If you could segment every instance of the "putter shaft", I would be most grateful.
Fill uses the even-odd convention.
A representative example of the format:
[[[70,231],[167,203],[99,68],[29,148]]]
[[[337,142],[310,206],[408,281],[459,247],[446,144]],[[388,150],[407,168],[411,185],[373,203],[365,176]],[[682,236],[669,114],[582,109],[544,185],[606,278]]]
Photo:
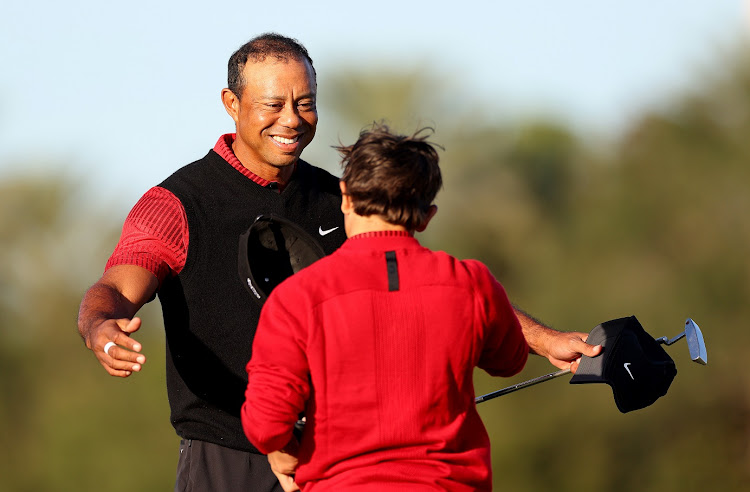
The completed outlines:
[[[548,374],[501,389],[475,398],[475,403],[480,403],[515,391],[559,377],[571,373],[570,368],[552,373]]]

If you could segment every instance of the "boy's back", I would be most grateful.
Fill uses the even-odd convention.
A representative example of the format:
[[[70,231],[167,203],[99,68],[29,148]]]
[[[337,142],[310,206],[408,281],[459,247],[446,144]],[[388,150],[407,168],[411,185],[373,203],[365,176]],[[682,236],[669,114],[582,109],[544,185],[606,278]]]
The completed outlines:
[[[371,490],[415,490],[419,483],[445,490],[491,490],[489,439],[475,408],[472,375],[476,365],[497,376],[509,376],[523,369],[529,350],[503,288],[479,261],[458,261],[444,253],[429,251],[406,232],[380,231],[352,236],[339,250],[284,282],[274,291],[265,305],[248,370],[250,378],[249,394],[264,395],[262,402],[242,411],[245,427],[275,450],[289,441],[288,427],[306,407],[306,420],[295,481],[309,490],[328,488],[351,490],[358,484]]]

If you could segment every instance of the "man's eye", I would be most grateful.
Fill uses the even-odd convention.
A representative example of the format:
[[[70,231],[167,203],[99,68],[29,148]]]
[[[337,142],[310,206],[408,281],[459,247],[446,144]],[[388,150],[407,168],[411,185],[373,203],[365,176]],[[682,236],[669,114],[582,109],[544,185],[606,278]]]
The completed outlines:
[[[302,110],[314,110],[315,108],[315,103],[311,101],[307,102],[300,102],[297,106]]]

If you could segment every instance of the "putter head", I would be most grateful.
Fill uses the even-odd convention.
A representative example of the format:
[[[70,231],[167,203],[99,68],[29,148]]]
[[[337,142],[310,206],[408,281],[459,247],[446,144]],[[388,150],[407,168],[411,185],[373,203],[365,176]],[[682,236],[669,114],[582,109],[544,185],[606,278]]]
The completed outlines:
[[[688,318],[685,324],[685,335],[690,355],[693,361],[703,365],[707,365],[707,352],[703,336],[701,331],[697,324],[692,319]]]

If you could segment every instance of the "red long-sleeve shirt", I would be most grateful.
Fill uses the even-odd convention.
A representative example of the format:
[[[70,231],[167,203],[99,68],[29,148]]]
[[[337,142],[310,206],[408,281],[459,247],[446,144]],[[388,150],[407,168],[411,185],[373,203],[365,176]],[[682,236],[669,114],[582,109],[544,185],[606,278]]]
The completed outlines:
[[[429,251],[406,233],[380,232],[351,237],[340,249],[286,280],[273,291],[264,307],[253,346],[253,356],[247,367],[249,381],[242,413],[243,427],[252,444],[265,453],[281,449],[289,440],[299,413],[305,410],[307,421],[301,443],[296,482],[306,490],[426,490],[491,490],[490,441],[474,404],[473,368],[479,366],[494,375],[509,376],[521,371],[527,359],[528,347],[504,290],[484,265],[476,261],[460,261],[444,253]],[[385,251],[395,251],[397,286],[388,270]]]
[[[163,188],[156,186],[148,190],[139,200],[131,210],[124,223],[120,240],[106,264],[105,271],[113,266],[123,264],[140,266],[148,270],[158,278],[160,283],[166,276],[179,274],[185,264],[189,242],[189,231],[184,208],[175,195]],[[213,149],[220,156],[249,179],[263,186],[269,186],[271,182],[253,173],[238,160],[231,148],[237,134],[223,134],[218,140]],[[279,191],[284,187],[277,183]]]

